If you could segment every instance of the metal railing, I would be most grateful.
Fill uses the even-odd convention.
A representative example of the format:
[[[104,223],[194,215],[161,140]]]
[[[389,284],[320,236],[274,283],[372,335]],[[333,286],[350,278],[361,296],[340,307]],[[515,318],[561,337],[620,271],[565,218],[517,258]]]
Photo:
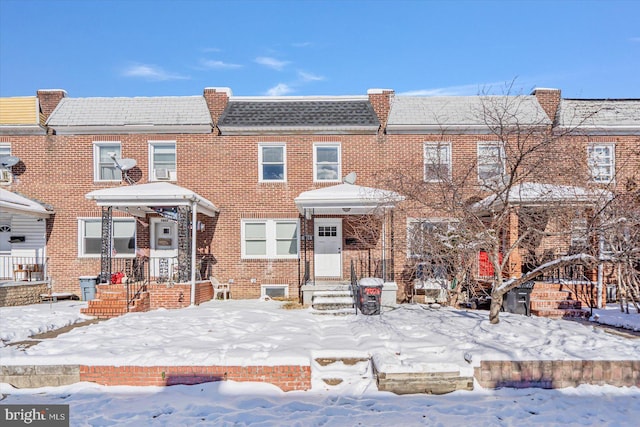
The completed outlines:
[[[38,257],[20,256],[0,255],[0,280],[9,281],[43,281],[47,279],[47,274],[48,258]]]
[[[357,315],[358,308],[357,307],[358,303],[357,286],[358,279],[353,259],[352,258],[350,268],[350,287],[353,300],[354,309],[355,311],[355,315]]]

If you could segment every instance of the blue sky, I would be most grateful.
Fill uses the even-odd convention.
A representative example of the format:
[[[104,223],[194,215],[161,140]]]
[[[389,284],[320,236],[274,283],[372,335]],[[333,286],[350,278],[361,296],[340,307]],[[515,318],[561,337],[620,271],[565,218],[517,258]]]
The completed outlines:
[[[199,95],[206,86],[229,86],[235,95],[364,95],[369,88],[390,88],[401,94],[432,95],[471,95],[486,91],[499,93],[515,78],[514,92],[528,93],[534,87],[559,87],[566,98],[640,98],[640,1],[257,1],[201,1],[0,0],[0,96],[33,96],[37,89],[62,88],[72,97],[121,96]]]

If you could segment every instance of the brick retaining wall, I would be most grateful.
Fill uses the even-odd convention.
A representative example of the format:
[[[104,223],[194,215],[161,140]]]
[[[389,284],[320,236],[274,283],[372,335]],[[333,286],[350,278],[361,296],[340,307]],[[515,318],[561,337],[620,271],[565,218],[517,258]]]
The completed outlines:
[[[482,387],[489,388],[505,387],[522,388],[555,388],[574,387],[582,384],[624,386],[635,386],[640,387],[640,360],[618,361],[587,360],[557,361],[550,361],[482,361],[481,366],[475,368],[474,376]]]
[[[33,283],[25,282],[18,285],[8,285],[0,286],[0,307],[11,306],[17,306],[34,304],[41,302],[41,298],[40,295],[48,292],[47,284],[42,282],[38,283]]]
[[[110,386],[120,385],[143,386],[165,386],[183,384],[188,385],[227,380],[243,382],[249,381],[270,383],[280,387],[283,391],[302,390],[307,390],[311,388],[311,366],[284,365],[278,366],[88,366],[80,365],[80,381],[87,381]]]

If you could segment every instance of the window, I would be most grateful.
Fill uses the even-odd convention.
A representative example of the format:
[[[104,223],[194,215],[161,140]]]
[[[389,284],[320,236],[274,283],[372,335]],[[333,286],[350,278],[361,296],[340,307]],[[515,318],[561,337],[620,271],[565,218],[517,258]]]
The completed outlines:
[[[112,158],[121,158],[121,147],[119,142],[102,142],[98,143],[94,143],[94,181],[120,181],[122,178],[122,172],[116,166]]]
[[[176,167],[176,146],[175,142],[149,142],[149,180],[169,180],[173,181],[177,180]]]
[[[288,298],[289,294],[289,288],[287,284],[282,285],[276,284],[270,284],[266,285],[261,285],[261,297],[280,298]]]
[[[499,182],[505,172],[505,165],[504,160],[505,158],[504,151],[500,143],[478,143],[477,151],[478,159],[478,177],[480,182],[485,183],[492,183]]]
[[[242,258],[262,258],[266,259],[281,258],[297,258],[299,249],[298,246],[298,220],[252,220],[242,220]]]
[[[600,183],[609,183],[614,180],[615,166],[615,148],[614,144],[595,144],[588,147],[588,163],[593,181]]]
[[[78,253],[79,257],[99,257],[101,253],[102,229],[102,222],[101,218],[85,218],[78,220],[78,234],[79,238],[78,245]],[[126,218],[113,218],[112,223],[113,227],[112,232],[112,251],[114,256],[119,257],[124,257],[135,256],[136,224],[134,219]]]
[[[451,177],[451,147],[449,143],[424,143],[424,182],[435,182],[442,181]]]
[[[0,143],[0,157],[7,156],[11,155],[11,148],[10,144],[4,143]]]
[[[409,219],[407,230],[407,256],[412,257],[420,257],[427,256],[437,250],[441,243],[449,244],[455,238],[456,222],[446,219]]]
[[[282,182],[286,181],[286,148],[284,144],[259,144],[259,181],[264,182]]]
[[[340,181],[341,177],[341,161],[340,144],[314,144],[314,181]]]
[[[12,182],[13,178],[12,172],[10,167],[5,168],[0,165],[0,185],[6,185]],[[7,156],[11,156],[11,148],[10,144],[0,143],[0,157]]]

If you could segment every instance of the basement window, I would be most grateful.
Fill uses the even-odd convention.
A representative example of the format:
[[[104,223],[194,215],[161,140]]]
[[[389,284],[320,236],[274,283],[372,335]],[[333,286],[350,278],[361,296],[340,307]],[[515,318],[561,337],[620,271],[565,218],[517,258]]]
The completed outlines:
[[[261,297],[278,298],[288,298],[289,294],[289,289],[288,285],[284,284],[266,284],[261,286]]]

